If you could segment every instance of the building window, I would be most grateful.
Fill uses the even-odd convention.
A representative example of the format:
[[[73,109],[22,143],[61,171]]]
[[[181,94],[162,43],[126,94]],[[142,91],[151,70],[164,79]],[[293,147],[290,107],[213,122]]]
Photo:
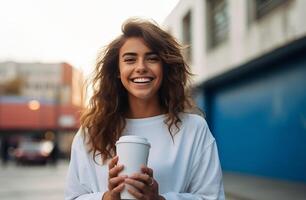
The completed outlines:
[[[192,39],[192,35],[191,18],[191,11],[190,11],[184,16],[183,21],[182,27],[183,29],[183,43],[186,47],[183,52],[185,58],[188,63],[191,63],[192,48],[191,47]]]
[[[285,2],[289,1],[287,0],[255,0],[255,14],[257,19],[260,18],[268,13],[272,10]]]
[[[228,38],[229,32],[229,22],[228,5],[227,0],[207,0],[207,20],[208,28],[207,26],[208,34],[208,47],[211,48],[217,46]]]

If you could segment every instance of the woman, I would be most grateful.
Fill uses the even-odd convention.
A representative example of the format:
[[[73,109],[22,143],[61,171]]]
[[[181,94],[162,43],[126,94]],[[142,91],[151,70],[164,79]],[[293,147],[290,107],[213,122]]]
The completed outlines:
[[[215,140],[211,134],[205,120],[198,115],[187,113],[186,110],[194,108],[186,93],[186,85],[190,75],[189,68],[185,62],[180,51],[180,46],[173,37],[152,22],[138,19],[129,19],[122,27],[123,34],[108,45],[98,60],[93,81],[94,92],[89,106],[81,119],[82,127],[76,135],[73,142],[70,165],[67,179],[66,200],[74,199],[83,200],[120,200],[120,193],[128,183],[134,187],[128,191],[137,199],[155,200],[204,199],[224,199],[222,176]],[[115,148],[115,142],[123,135],[139,135],[147,138],[151,144],[148,167],[142,165],[141,172],[128,177],[118,175],[124,166],[117,165],[118,159]]]

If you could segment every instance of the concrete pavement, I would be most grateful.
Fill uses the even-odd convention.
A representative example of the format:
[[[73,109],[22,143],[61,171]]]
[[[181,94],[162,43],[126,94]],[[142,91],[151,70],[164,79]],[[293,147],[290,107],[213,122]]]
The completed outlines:
[[[306,184],[304,183],[285,181],[284,180],[270,179],[263,177],[249,176],[249,175],[234,173],[224,173],[224,184],[227,200],[306,200]]]
[[[64,199],[64,190],[65,180],[67,168],[67,162],[62,162],[57,166],[16,166],[11,163],[5,167],[0,167],[0,200],[60,200]]]
[[[66,161],[61,161],[56,167],[52,166],[15,166],[12,162],[6,167],[0,167],[0,200],[60,200],[64,198],[65,177],[67,172],[68,162]],[[224,173],[224,185],[227,200],[306,200],[306,184],[300,183],[269,179],[261,177],[250,176],[234,173]]]

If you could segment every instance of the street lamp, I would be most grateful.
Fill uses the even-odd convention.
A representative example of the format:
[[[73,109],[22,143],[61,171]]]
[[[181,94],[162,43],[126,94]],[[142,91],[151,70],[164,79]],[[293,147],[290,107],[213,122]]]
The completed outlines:
[[[36,100],[32,100],[28,102],[28,105],[29,109],[34,111],[39,110],[40,106],[40,102]]]

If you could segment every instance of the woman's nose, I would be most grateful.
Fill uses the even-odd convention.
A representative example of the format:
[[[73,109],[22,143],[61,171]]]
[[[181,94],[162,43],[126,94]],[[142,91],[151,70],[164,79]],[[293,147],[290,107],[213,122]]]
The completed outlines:
[[[145,62],[144,61],[144,60],[139,59],[139,60],[136,64],[136,72],[141,73],[147,72],[147,67]]]

